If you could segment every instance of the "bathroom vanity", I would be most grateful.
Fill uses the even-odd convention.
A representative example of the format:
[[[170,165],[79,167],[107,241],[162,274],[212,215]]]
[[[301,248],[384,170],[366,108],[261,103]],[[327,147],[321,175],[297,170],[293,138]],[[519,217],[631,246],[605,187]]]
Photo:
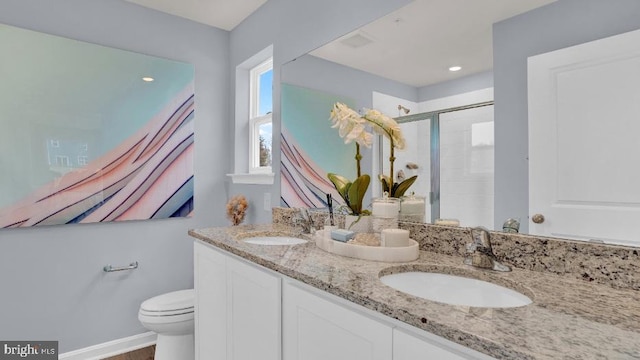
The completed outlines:
[[[245,243],[247,237],[272,235],[295,236],[295,229],[278,224],[192,230],[188,233],[195,238],[196,359],[283,359],[287,360],[354,359],[552,359],[565,358],[588,359],[640,359],[640,292],[633,288],[619,288],[570,276],[516,268],[508,274],[477,269],[463,264],[463,257],[422,250],[417,260],[405,263],[390,263],[360,260],[331,254],[318,248],[313,241],[296,245],[261,245]],[[484,280],[516,290],[534,300],[530,305],[511,308],[487,308],[449,305],[420,298],[395,290],[383,284],[378,278],[383,274],[407,271],[440,272]],[[311,241],[310,235],[298,235]]]
[[[256,265],[241,258],[212,246],[206,241],[197,241],[194,246],[195,262],[196,314],[196,359],[260,359],[267,360],[290,359],[338,359],[403,360],[416,359],[428,354],[438,359],[491,359],[493,358],[406,325],[339,297],[320,290],[295,279]],[[307,246],[315,246],[310,242]]]

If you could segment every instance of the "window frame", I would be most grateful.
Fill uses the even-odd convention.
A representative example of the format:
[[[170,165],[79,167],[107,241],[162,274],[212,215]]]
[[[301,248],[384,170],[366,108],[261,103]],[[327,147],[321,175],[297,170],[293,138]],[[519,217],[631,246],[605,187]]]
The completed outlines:
[[[260,76],[266,72],[273,71],[273,57],[269,57],[268,59],[249,70],[249,84],[250,100],[249,123],[249,174],[256,174],[272,173],[272,166],[260,166],[259,127],[268,123],[272,123],[272,111],[264,115],[259,115],[260,101]]]
[[[259,132],[260,126],[265,124],[272,123],[271,113],[263,116],[250,119],[250,173],[272,173],[272,166],[260,166],[260,142],[259,138],[260,136]]]

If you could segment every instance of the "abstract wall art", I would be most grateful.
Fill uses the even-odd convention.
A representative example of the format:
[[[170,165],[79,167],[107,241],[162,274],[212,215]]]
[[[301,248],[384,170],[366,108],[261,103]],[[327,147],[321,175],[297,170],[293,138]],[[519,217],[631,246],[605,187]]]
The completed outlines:
[[[287,207],[304,207],[319,208],[326,207],[326,194],[331,193],[335,206],[343,205],[343,200],[327,177],[327,173],[336,173],[351,179],[356,178],[355,149],[353,144],[346,145],[336,129],[331,128],[330,111],[336,102],[341,102],[353,107],[354,101],[344,97],[316,90],[283,83],[281,89],[281,205]]]
[[[8,228],[63,224],[139,220],[190,216],[193,210],[194,68],[189,64],[64,38],[0,24],[0,42],[4,46],[0,63],[0,228]]]

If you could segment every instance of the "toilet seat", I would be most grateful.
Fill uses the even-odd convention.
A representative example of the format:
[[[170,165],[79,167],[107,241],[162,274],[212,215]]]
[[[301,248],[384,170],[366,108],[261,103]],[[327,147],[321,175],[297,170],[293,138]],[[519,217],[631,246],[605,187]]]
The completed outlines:
[[[176,291],[164,294],[148,299],[141,304],[138,314],[146,317],[161,317],[178,316],[182,318],[193,318],[194,306],[194,289],[184,290]]]

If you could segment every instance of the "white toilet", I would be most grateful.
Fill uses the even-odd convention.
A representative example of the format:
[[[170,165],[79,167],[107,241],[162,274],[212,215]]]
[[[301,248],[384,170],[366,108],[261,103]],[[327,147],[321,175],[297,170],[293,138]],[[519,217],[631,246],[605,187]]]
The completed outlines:
[[[144,327],[158,334],[154,360],[191,360],[195,359],[194,352],[194,289],[188,289],[167,293],[148,299],[141,304],[139,311],[138,318]]]

